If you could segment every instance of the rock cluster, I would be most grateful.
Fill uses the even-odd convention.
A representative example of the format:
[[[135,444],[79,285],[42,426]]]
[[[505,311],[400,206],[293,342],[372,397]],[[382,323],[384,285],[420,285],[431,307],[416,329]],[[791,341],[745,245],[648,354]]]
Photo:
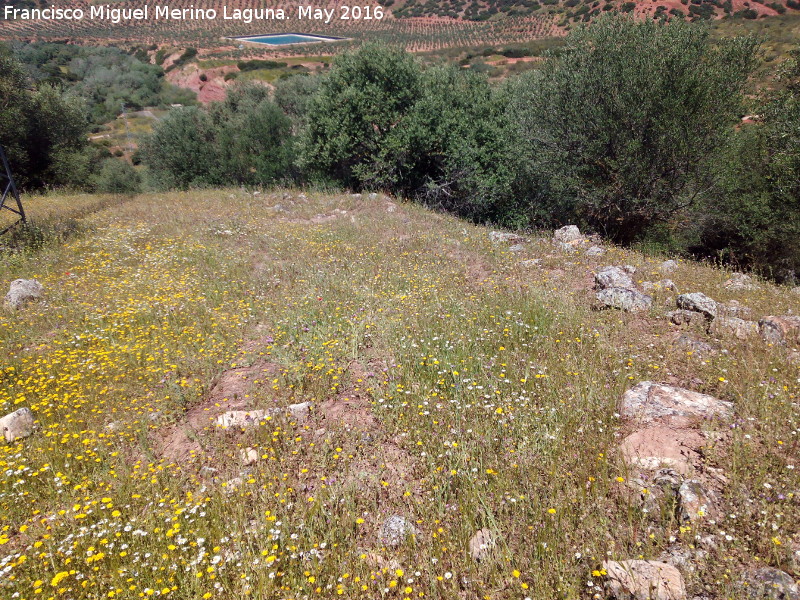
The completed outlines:
[[[635,312],[648,310],[652,304],[652,297],[638,291],[630,274],[636,270],[632,267],[607,266],[600,269],[595,275],[595,287],[597,291],[595,296],[601,306],[631,312]]]
[[[1,418],[0,419],[0,428],[7,442],[12,442],[18,439],[27,437],[33,433],[34,427],[34,417],[29,408],[25,407],[17,410]]]

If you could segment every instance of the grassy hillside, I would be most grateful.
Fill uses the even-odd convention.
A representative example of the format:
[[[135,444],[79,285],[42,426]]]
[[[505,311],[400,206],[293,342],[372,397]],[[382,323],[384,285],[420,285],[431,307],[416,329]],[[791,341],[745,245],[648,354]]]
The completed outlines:
[[[794,551],[800,541],[797,473],[800,383],[796,351],[694,324],[683,331],[663,317],[675,304],[675,292],[657,286],[652,309],[639,314],[593,310],[592,273],[607,264],[633,265],[637,282],[662,280],[661,259],[609,246],[605,257],[566,253],[545,237],[532,236],[518,248],[491,242],[488,230],[380,196],[322,195],[289,190],[258,194],[233,189],[146,195],[134,198],[53,196],[27,199],[28,212],[52,230],[74,210],[75,236],[34,253],[1,254],[0,284],[35,276],[45,288],[45,301],[0,313],[0,415],[29,406],[40,426],[32,436],[0,447],[0,597],[166,598],[604,598],[603,560],[666,557],[680,565],[690,597],[742,598],[740,578],[755,566],[775,566],[800,577]],[[651,473],[635,469],[619,452],[620,442],[633,426],[619,415],[622,393],[641,381],[665,382],[733,401],[734,417],[722,427],[709,421],[696,430],[712,430],[689,468],[717,495],[714,511],[682,521],[668,495],[658,500]],[[704,292],[719,302],[737,301],[758,317],[800,311],[800,295],[760,281],[747,291],[724,287],[731,273],[683,261],[670,276],[680,292]],[[245,429],[216,427],[216,417],[232,410],[278,409]],[[407,519],[415,531],[395,546],[381,533],[391,515]],[[495,542],[479,562],[470,557],[469,540],[484,527]]]

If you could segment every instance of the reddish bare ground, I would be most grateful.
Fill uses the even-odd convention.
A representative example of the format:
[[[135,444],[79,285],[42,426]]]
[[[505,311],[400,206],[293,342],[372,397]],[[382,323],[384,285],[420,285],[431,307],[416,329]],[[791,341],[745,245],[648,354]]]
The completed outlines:
[[[168,81],[176,86],[191,90],[197,93],[198,101],[204,104],[217,101],[224,100],[230,82],[225,82],[224,77],[226,73],[239,70],[234,66],[226,66],[202,70],[195,64],[190,64],[184,67],[170,71],[166,76]],[[201,81],[201,75],[206,75],[206,81]]]

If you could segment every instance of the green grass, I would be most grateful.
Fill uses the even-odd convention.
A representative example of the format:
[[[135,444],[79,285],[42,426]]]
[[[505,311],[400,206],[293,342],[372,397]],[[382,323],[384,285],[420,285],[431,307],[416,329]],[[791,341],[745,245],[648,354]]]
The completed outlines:
[[[25,198],[33,221],[79,220],[83,230],[75,238],[52,240],[34,251],[0,255],[0,283],[34,276],[45,286],[47,301],[0,315],[0,415],[24,405],[33,409],[41,428],[32,437],[0,447],[0,568],[8,569],[0,584],[2,596],[36,597],[309,598],[591,598],[601,578],[591,575],[606,558],[656,558],[674,539],[692,545],[696,535],[714,535],[718,545],[698,571],[685,573],[690,592],[735,598],[731,583],[744,568],[764,563],[788,569],[788,549],[800,523],[796,472],[787,469],[798,454],[798,373],[783,349],[721,337],[726,352],[704,358],[673,348],[666,319],[667,293],[656,294],[654,309],[644,316],[592,310],[588,274],[602,264],[633,264],[639,279],[657,279],[660,259],[613,247],[601,260],[562,255],[543,237],[534,236],[521,256],[489,242],[486,229],[388,199],[281,191],[253,195],[237,189],[118,198],[89,196]],[[738,427],[706,459],[726,473],[723,519],[687,529],[668,513],[645,513],[627,490],[630,473],[616,450],[624,427],[616,414],[623,390],[642,380],[668,381],[735,401]],[[763,282],[754,293],[724,290],[726,271],[684,262],[672,278],[682,291],[703,291],[721,302],[736,298],[759,315],[800,311],[800,296]],[[245,432],[218,430],[210,419],[228,408],[272,408],[304,401],[315,403],[307,421],[278,415]],[[411,519],[419,532],[397,548],[386,548],[377,537],[382,523],[392,513]],[[477,564],[468,556],[467,541],[482,526],[497,532],[500,544],[488,560]],[[239,451],[256,447],[259,461],[244,468]],[[188,451],[165,452],[164,441],[178,439]],[[522,268],[520,259],[540,257],[540,268]]]

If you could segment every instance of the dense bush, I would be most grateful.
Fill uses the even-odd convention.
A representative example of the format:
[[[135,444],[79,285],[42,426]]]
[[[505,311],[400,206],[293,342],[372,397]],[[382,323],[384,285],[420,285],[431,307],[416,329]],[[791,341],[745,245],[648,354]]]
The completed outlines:
[[[105,47],[101,48],[51,43],[36,43],[32,44],[15,44],[14,49],[15,56],[25,64],[27,71],[36,82],[52,84],[84,99],[86,103],[91,121],[98,124],[108,122],[120,114],[123,104],[128,109],[137,110],[147,106],[167,105],[173,103],[190,104],[194,102],[195,93],[171,85],[163,78],[164,72],[160,66],[149,64],[116,48]]]
[[[83,103],[73,95],[64,95],[50,85],[35,86],[7,47],[0,47],[0,98],[2,102],[0,113],[0,142],[4,145],[18,184],[21,188],[66,185],[80,185],[82,179],[89,175],[91,151],[87,148],[86,137],[88,126]]]
[[[411,108],[420,97],[421,68],[412,55],[403,51],[369,43],[355,52],[344,54],[337,58],[329,74],[323,79],[318,92],[310,101],[307,125],[303,138],[302,165],[313,175],[332,180],[352,189],[373,188],[393,189],[403,177],[406,150],[403,146],[402,123]]]
[[[800,274],[800,150],[800,48],[784,66],[781,78],[786,88],[765,97],[759,110],[759,119],[754,123],[744,124],[737,132],[724,161],[720,162],[721,187],[695,217],[700,226],[700,243],[694,250],[699,253],[714,256],[743,267],[753,267],[779,279],[793,279]]]
[[[550,225],[576,220],[616,241],[630,244],[653,226],[695,202],[711,189],[714,179],[711,170],[741,109],[743,89],[754,63],[756,42],[746,37],[711,44],[707,28],[684,23],[663,24],[620,17],[602,18],[592,25],[571,31],[558,59],[548,61],[543,69],[521,77],[514,87],[513,118],[519,125],[517,154],[527,157],[518,182],[519,192],[529,198],[532,216],[537,224]]]
[[[93,182],[93,186],[96,191],[103,193],[132,194],[140,191],[141,184],[141,180],[139,175],[133,167],[127,162],[123,160],[113,159],[106,159],[102,164],[97,174],[92,178]]]
[[[143,162],[149,167],[152,176],[163,187],[184,189],[195,186],[242,184],[255,185],[268,184],[288,179],[291,174],[293,143],[290,120],[269,97],[265,87],[251,84],[233,87],[223,102],[213,103],[206,109],[190,107],[173,110],[155,127],[153,133],[143,141],[141,152]]]

